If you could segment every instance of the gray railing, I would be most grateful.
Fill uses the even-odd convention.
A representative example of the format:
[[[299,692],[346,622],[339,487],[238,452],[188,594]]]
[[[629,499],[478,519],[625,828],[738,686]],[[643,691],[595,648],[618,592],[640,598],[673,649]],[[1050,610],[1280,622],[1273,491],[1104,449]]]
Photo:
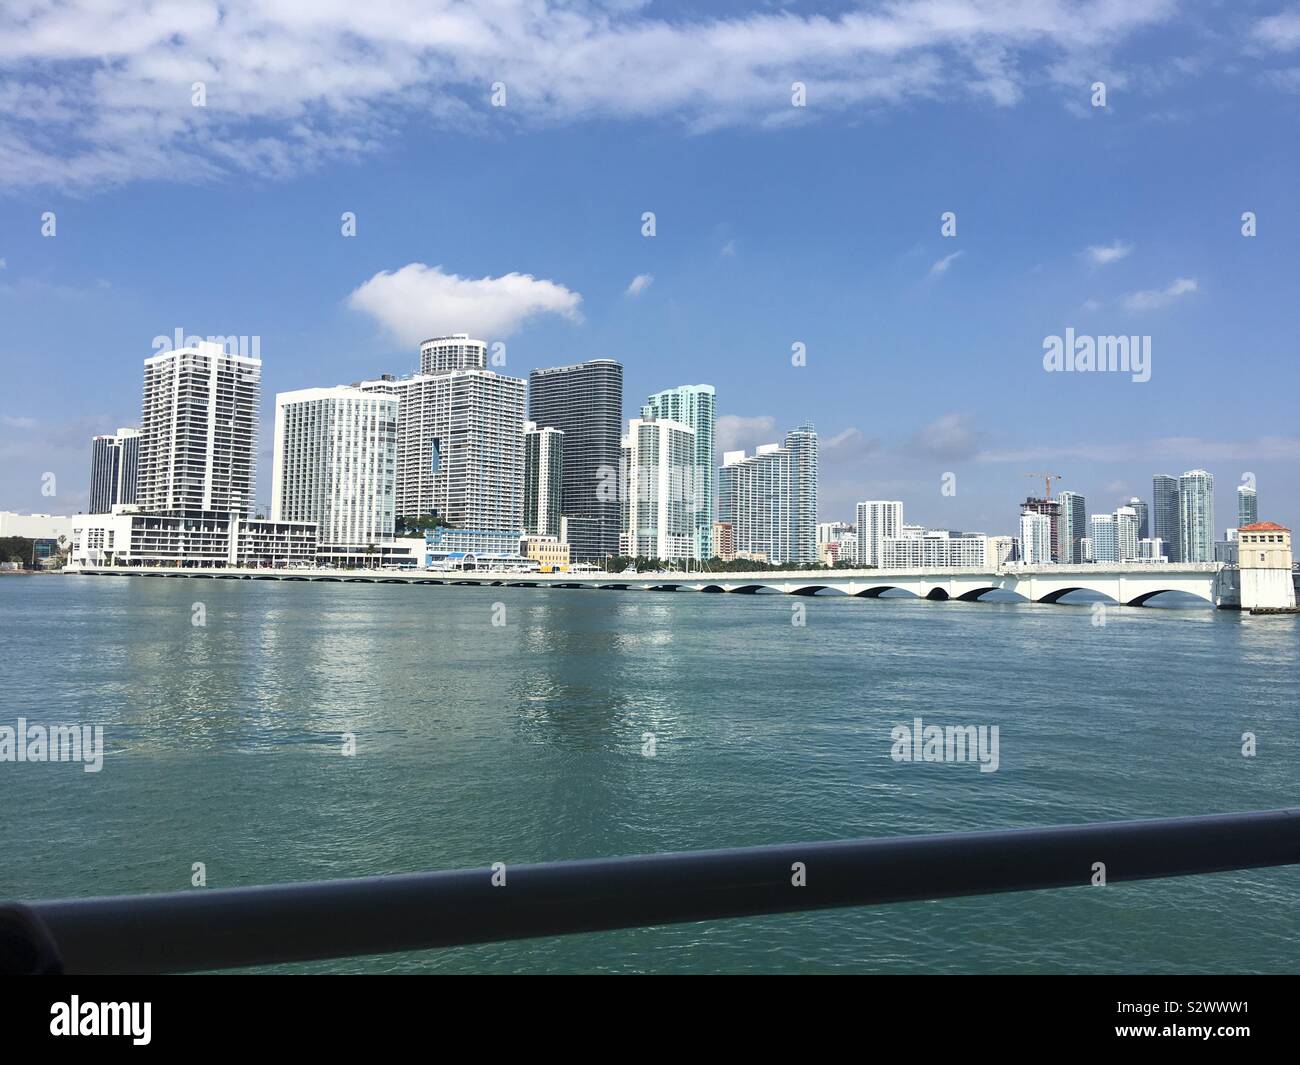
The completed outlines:
[[[57,956],[59,968],[68,973],[133,973],[211,970],[683,922],[1095,884],[1104,870],[1105,884],[1300,863],[1300,808],[1247,813],[1055,827],[771,846],[534,864],[317,882],[26,903],[8,908],[9,927],[24,926]]]

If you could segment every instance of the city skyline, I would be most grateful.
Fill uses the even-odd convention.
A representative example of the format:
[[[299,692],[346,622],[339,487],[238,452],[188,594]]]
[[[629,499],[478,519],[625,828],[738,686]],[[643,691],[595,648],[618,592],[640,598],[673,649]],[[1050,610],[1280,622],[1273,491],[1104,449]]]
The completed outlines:
[[[1213,470],[1218,514],[1235,510],[1232,489],[1248,471],[1271,486],[1268,514],[1293,527],[1300,521],[1300,440],[1289,413],[1296,384],[1290,290],[1299,231],[1288,176],[1296,170],[1295,40],[1282,32],[1271,3],[1205,13],[1204,26],[1176,19],[1164,3],[1076,18],[1054,3],[1042,28],[1026,30],[1009,6],[983,6],[968,26],[912,25],[898,10],[881,17],[909,29],[884,49],[908,70],[932,70],[938,82],[874,95],[861,80],[848,93],[838,52],[814,15],[735,11],[679,24],[651,9],[618,13],[608,46],[621,56],[650,29],[696,49],[714,33],[745,42],[750,18],[772,30],[787,17],[795,53],[767,72],[745,46],[731,99],[716,78],[681,82],[679,96],[629,100],[622,81],[573,83],[587,103],[547,117],[528,56],[509,55],[457,83],[458,166],[445,166],[423,108],[377,133],[374,121],[312,142],[331,162],[282,128],[276,140],[214,79],[203,110],[190,106],[192,76],[131,97],[166,112],[152,164],[91,174],[100,157],[49,137],[38,152],[12,154],[32,130],[6,113],[0,203],[0,364],[23,377],[23,388],[0,399],[0,500],[15,510],[76,512],[89,506],[82,440],[135,420],[134,375],[104,370],[175,331],[260,337],[266,425],[275,392],[366,379],[406,364],[416,340],[463,329],[505,348],[502,374],[610,357],[625,365],[623,423],[646,396],[675,383],[708,380],[719,390],[718,450],[748,449],[807,419],[822,431],[821,517],[846,516],[860,498],[907,499],[926,524],[1010,530],[1004,508],[1023,472],[1050,467],[1068,475],[1064,486],[1111,506],[1145,490],[1152,469]],[[1150,337],[1151,376],[1045,372],[1043,340],[1077,334]],[[39,16],[7,28],[10,46],[62,83],[80,61],[52,51]],[[118,42],[123,55],[173,59],[179,75],[205,48],[180,31]],[[100,105],[69,90],[59,119],[87,134]],[[233,140],[217,159],[191,123],[211,118]],[[967,45],[999,42],[997,69],[971,70]],[[827,24],[861,46],[862,26],[840,13]],[[63,506],[40,494],[43,473],[57,474]],[[488,89],[497,78],[512,87],[506,107],[493,107]],[[859,72],[880,59],[869,47],[850,62]],[[958,474],[956,495],[939,495],[943,473]],[[794,80],[808,85],[805,108],[789,99]],[[1106,106],[1093,106],[1095,82],[1107,85]]]

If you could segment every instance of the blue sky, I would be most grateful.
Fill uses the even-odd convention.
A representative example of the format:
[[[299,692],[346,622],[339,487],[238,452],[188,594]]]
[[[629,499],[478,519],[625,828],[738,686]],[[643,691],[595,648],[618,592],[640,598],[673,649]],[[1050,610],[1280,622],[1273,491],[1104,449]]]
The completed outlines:
[[[370,13],[335,4],[195,4],[178,11],[90,0],[59,9],[19,2],[0,19],[0,510],[76,511],[85,505],[91,434],[138,422],[141,365],[155,336],[175,332],[260,336],[267,409],[275,392],[415,369],[413,336],[460,329],[507,345],[506,373],[600,356],[625,363],[628,415],[651,390],[704,380],[718,387],[721,445],[751,448],[808,419],[822,432],[822,517],[848,519],[857,498],[903,498],[908,518],[934,526],[1010,533],[1032,470],[1057,473],[1099,513],[1150,490],[1150,475],[1204,466],[1217,476],[1218,531],[1234,523],[1234,487],[1247,472],[1258,478],[1262,518],[1300,521],[1297,339],[1300,5],[1147,2],[720,5],[556,4],[540,19],[535,5],[376,4]],[[1151,376],[1045,373],[1042,341],[1070,327],[1080,334],[1151,336]],[[269,497],[270,420],[264,415],[259,497]],[[790,106],[792,81],[807,84],[807,107]],[[357,237],[340,236],[342,212],[357,213]],[[1256,212],[1258,236],[1241,236],[1242,212]],[[943,212],[956,212],[957,236],[940,236]],[[58,496],[41,497],[44,472],[57,473]],[[490,106],[492,82],[505,82],[506,107]],[[206,108],[191,106],[193,81],[205,81]],[[792,343],[806,344],[807,366],[791,366]],[[57,236],[40,235],[45,211],[56,213]],[[641,236],[644,211],[656,213],[656,236]],[[1095,81],[1106,83],[1106,107],[1091,106]],[[951,470],[957,495],[939,492]]]

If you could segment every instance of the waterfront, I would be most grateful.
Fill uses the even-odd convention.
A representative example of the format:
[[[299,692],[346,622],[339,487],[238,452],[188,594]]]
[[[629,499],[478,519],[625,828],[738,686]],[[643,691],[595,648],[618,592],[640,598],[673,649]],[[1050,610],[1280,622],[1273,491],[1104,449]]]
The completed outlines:
[[[1104,627],[1086,607],[598,591],[123,579],[60,576],[0,585],[0,681],[8,697],[0,725],[26,719],[104,725],[107,754],[99,774],[70,765],[0,765],[4,818],[0,897],[47,897],[186,889],[192,862],[206,862],[209,885],[218,886],[698,848],[1258,809],[1292,805],[1300,748],[1295,726],[1300,627],[1294,618],[1253,618],[1210,610],[1108,609]],[[344,971],[1293,971],[1300,869],[1277,869],[1158,882],[638,930],[303,966]],[[1000,768],[892,762],[889,729],[914,720],[1000,726]],[[1241,757],[1241,732],[1257,733],[1259,756]],[[357,757],[339,754],[344,731],[357,735]],[[806,627],[791,626],[792,607],[806,608]],[[656,757],[643,756],[644,733],[654,732]]]

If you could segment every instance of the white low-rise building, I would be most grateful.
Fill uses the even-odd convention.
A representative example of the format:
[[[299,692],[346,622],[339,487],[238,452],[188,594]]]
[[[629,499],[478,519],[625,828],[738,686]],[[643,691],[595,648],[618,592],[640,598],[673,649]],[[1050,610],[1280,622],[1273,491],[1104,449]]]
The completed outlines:
[[[317,528],[315,523],[267,521],[214,512],[189,511],[164,514],[144,513],[129,507],[117,507],[112,514],[78,515],[72,521],[69,566],[93,568],[109,566],[177,566],[207,568],[254,568],[314,563],[317,555]]]
[[[61,536],[70,536],[72,517],[45,514],[22,514],[6,511],[0,511],[0,538],[17,537],[29,539],[57,539]]]

